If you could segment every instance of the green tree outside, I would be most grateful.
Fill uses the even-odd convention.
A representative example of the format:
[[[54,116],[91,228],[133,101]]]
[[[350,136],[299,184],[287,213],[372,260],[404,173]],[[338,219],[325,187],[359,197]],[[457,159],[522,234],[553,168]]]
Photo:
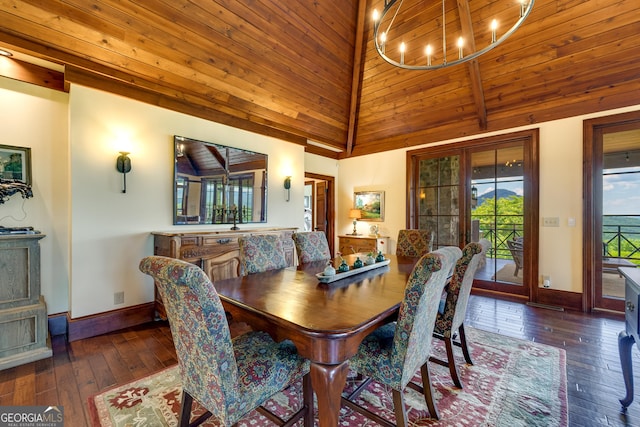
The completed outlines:
[[[512,196],[495,199],[495,197],[486,199],[472,211],[471,220],[479,220],[479,228],[485,238],[490,240],[494,249],[494,257],[504,259],[511,259],[511,255],[505,242],[518,236],[523,236],[524,224],[524,200],[523,196],[511,195]]]

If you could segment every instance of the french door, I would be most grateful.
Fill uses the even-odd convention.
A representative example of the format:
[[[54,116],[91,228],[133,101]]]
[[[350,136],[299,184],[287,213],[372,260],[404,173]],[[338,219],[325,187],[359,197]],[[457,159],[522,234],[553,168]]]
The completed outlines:
[[[478,271],[474,285],[476,289],[510,294],[529,299],[537,295],[538,202],[537,153],[537,131],[528,131],[437,148],[418,150],[408,153],[408,204],[407,227],[433,230],[435,235],[434,248],[452,245],[462,247],[469,242],[487,238],[491,244],[485,263]],[[520,247],[513,247],[516,241]]]
[[[640,266],[640,203],[636,202],[638,189],[640,185],[640,111],[585,121],[584,162],[585,191],[584,272],[584,295],[583,305],[585,310],[600,309],[624,311],[625,283],[617,268],[621,266],[634,267]]]

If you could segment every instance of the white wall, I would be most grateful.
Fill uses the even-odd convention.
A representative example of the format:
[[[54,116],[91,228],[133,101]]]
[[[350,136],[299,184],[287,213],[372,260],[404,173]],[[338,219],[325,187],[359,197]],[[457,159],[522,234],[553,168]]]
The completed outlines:
[[[0,76],[0,117],[2,117],[2,132],[0,132],[0,144],[14,146],[31,148],[33,198],[22,199],[20,195],[14,195],[6,202],[0,205],[0,225],[7,227],[22,226],[32,226],[47,236],[40,241],[41,253],[41,293],[44,297],[49,315],[67,311],[69,294],[69,186],[68,175],[69,169],[68,156],[69,152],[68,139],[68,94],[5,78]]]
[[[203,120],[80,86],[72,86],[70,101],[71,184],[72,188],[71,218],[72,230],[71,302],[69,311],[74,318],[153,301],[153,282],[137,270],[139,259],[153,252],[151,231],[226,229],[230,226],[173,226],[173,134],[261,152],[268,155],[268,223],[243,226],[247,228],[282,226],[303,227],[304,149],[300,146]],[[122,175],[115,170],[116,157],[121,150],[130,152],[132,170],[127,176],[127,194],[122,194]],[[291,199],[286,203],[283,187],[284,176],[292,175]],[[113,293],[125,291],[125,304],[113,305]]]
[[[540,221],[545,217],[560,217],[560,227],[549,228],[540,226],[539,261],[539,274],[551,276],[552,288],[582,293],[582,229],[583,225],[582,202],[582,179],[583,175],[582,156],[583,136],[582,132],[583,120],[637,110],[640,106],[627,108],[555,121],[467,138],[450,140],[431,145],[439,145],[534,128],[540,128]],[[385,191],[386,205],[384,222],[380,223],[380,233],[391,237],[390,251],[394,253],[398,231],[406,226],[405,217],[406,195],[406,151],[430,146],[429,145],[340,160],[340,180],[337,227],[339,233],[348,233],[352,225],[345,212],[353,206],[353,191],[374,190]],[[367,235],[369,223],[360,222],[357,230]],[[574,228],[568,225],[569,218],[574,218],[576,222]]]

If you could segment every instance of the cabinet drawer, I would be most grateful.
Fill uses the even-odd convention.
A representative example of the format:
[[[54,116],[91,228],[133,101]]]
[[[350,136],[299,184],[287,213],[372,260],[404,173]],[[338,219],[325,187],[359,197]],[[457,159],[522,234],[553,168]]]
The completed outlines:
[[[345,237],[339,236],[339,242],[340,252],[344,254],[358,253],[362,253],[377,252],[376,245],[376,238],[355,238]]]
[[[627,331],[628,334],[633,335],[638,343],[638,329],[640,308],[639,304],[640,302],[639,297],[640,291],[637,287],[632,285],[628,279],[625,282],[625,316]]]
[[[213,257],[233,251],[239,251],[238,237],[234,236],[208,236],[202,238],[202,245],[186,245],[184,238],[180,250],[180,258],[182,259],[189,260]]]

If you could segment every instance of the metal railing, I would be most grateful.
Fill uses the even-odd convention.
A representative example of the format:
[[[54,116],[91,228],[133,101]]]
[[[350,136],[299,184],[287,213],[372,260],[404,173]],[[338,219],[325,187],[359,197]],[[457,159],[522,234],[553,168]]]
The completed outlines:
[[[636,263],[640,263],[640,215],[603,215],[602,237],[603,245],[603,257],[624,258]],[[618,222],[623,220],[623,224]]]
[[[640,215],[603,215],[602,237],[603,247],[603,257],[627,259],[640,266]],[[523,224],[508,224],[510,225],[495,228],[481,229],[482,236],[492,242],[495,246],[488,255],[500,259],[512,259],[511,254],[507,246],[506,241],[523,236]]]
[[[506,259],[512,259],[511,253],[506,242],[515,238],[523,236],[523,222],[515,223],[489,227],[485,229],[480,226],[480,230],[482,237],[488,239],[492,244],[491,248],[487,256],[491,258]]]

